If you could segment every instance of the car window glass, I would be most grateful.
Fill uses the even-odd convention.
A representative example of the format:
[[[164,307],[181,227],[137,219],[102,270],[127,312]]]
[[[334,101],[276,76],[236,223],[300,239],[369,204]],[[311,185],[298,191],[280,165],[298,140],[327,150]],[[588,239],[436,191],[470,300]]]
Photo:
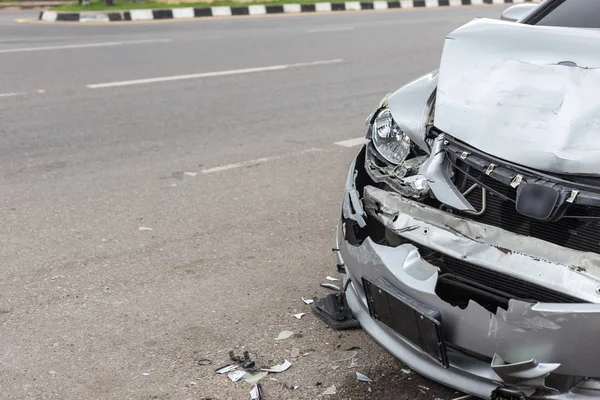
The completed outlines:
[[[600,0],[564,0],[557,6],[540,20],[535,25],[570,27],[587,28],[600,28]]]

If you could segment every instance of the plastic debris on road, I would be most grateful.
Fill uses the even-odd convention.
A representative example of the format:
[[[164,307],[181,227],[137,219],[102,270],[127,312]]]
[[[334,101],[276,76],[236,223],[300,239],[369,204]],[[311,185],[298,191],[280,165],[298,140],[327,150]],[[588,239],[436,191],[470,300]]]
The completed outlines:
[[[140,226],[138,229],[140,231],[152,231],[153,229],[149,227]]]
[[[315,301],[312,299],[306,299],[303,297],[302,296],[302,300],[305,304],[309,305],[313,303]]]
[[[340,279],[329,276],[327,276],[326,279],[330,281],[340,281]]]
[[[431,390],[430,389],[430,388],[423,385],[418,385],[418,387],[427,391]]]
[[[142,373],[143,376],[149,376],[150,374],[146,372]]]
[[[402,372],[405,374],[410,374],[413,372],[409,369],[401,369],[401,373]]]
[[[268,372],[258,372],[254,373],[250,372],[247,372],[242,379],[245,382],[251,384],[256,384],[263,379],[268,375]]]
[[[232,382],[237,382],[241,379],[243,378],[246,373],[245,371],[241,370],[238,370],[230,372],[227,375]]]
[[[184,172],[184,175],[188,176],[193,177],[197,176],[197,173],[195,172]]]
[[[289,331],[284,331],[280,332],[277,338],[274,339],[279,341],[281,340],[285,340],[293,336],[294,334],[293,332]]]
[[[204,366],[212,364],[212,360],[205,358],[201,359],[200,359],[197,361],[198,365]]]
[[[294,316],[296,319],[300,319],[306,314],[304,313],[296,313],[298,314],[294,314]]]
[[[335,352],[331,358],[331,361],[335,362],[346,361],[354,359],[358,353],[356,352],[358,351],[347,351],[339,350]]]
[[[467,395],[459,397],[458,397],[451,400],[468,400],[473,399],[473,396],[471,395]]]
[[[320,286],[334,290],[339,291],[342,289],[338,286],[334,284],[330,283],[321,283]]]
[[[247,370],[252,369],[255,367],[255,362],[251,359],[248,351],[244,351],[243,353],[243,357],[237,356],[235,354],[233,350],[230,350],[229,353],[230,360],[234,362],[238,363],[238,365]]]
[[[323,392],[323,395],[333,395],[337,393],[337,389],[335,385],[333,385],[329,387]]]
[[[348,369],[358,368],[360,365],[354,362],[356,361],[352,360],[350,366],[349,364]]]
[[[273,366],[270,368],[265,369],[261,369],[261,371],[276,373],[280,373],[285,371],[290,368],[291,364],[288,360],[284,360],[284,363],[277,365]]]
[[[262,394],[262,387],[260,383],[258,383],[254,385],[250,392],[250,399],[253,400],[261,400],[263,399]]]
[[[229,366],[222,367],[216,370],[215,373],[219,374],[223,374],[231,372],[237,369],[237,365],[227,365]]]
[[[299,357],[300,353],[300,349],[298,348],[293,348],[290,353],[290,354],[292,358],[296,358]]]
[[[356,372],[356,376],[359,381],[368,382],[374,382],[369,377],[359,372]]]

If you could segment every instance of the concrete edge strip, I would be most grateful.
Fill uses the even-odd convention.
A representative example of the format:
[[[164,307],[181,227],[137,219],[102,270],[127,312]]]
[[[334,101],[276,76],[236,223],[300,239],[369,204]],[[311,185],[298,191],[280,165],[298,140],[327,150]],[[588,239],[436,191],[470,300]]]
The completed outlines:
[[[41,11],[38,19],[42,21],[53,22],[59,21],[64,22],[94,22],[131,21],[198,18],[209,17],[233,16],[291,13],[303,13],[349,11],[376,10],[407,8],[426,8],[480,5],[491,5],[529,3],[536,3],[540,0],[400,0],[394,1],[376,0],[371,2],[356,1],[336,2],[322,2],[307,4],[262,5],[258,4],[239,6],[219,6],[199,8],[145,9],[114,12],[69,12]]]

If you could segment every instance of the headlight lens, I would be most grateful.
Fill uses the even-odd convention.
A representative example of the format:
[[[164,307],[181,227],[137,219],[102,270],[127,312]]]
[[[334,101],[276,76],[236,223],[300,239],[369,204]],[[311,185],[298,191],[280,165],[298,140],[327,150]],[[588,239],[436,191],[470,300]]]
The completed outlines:
[[[392,164],[401,164],[406,158],[410,151],[410,140],[403,132],[393,119],[390,110],[386,108],[381,110],[373,122],[372,131],[372,140],[375,148],[379,153],[383,157]]]

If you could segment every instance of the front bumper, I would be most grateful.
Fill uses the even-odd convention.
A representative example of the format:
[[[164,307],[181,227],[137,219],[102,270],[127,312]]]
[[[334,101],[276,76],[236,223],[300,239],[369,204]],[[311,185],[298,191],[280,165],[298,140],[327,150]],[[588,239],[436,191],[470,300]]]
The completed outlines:
[[[364,330],[393,355],[424,376],[451,387],[482,398],[491,398],[494,394],[523,393],[532,398],[557,399],[600,399],[600,347],[595,332],[600,326],[600,306],[597,291],[598,280],[594,273],[600,264],[600,256],[568,249],[536,239],[518,235],[456,216],[371,186],[365,186],[361,197],[355,183],[356,171],[353,162],[348,177],[342,210],[344,220],[354,220],[361,229],[368,229],[367,215],[408,242],[395,247],[377,244],[368,236],[360,245],[346,240],[345,224],[340,224],[338,231],[338,264],[344,266],[347,279],[351,280],[347,290],[348,303]],[[499,309],[493,314],[472,300],[465,309],[450,305],[435,293],[439,270],[420,256],[417,246],[423,246],[453,257],[458,257],[475,265],[531,282],[589,301],[575,304],[533,303],[511,300],[507,310]],[[448,350],[449,368],[439,365],[409,341],[370,316],[362,284],[363,277],[373,281],[383,279],[406,294],[440,311],[444,339],[453,346]],[[490,365],[495,355],[506,361],[505,365]]]

